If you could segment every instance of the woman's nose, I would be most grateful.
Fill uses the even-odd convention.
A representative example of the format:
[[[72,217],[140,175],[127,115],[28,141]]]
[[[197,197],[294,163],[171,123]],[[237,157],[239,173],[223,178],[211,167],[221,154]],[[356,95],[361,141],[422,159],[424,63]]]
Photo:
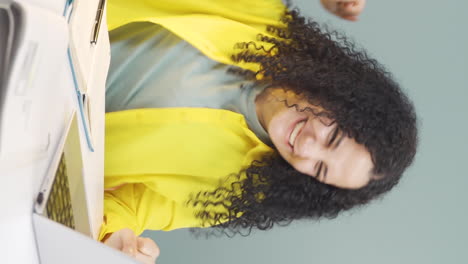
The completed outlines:
[[[328,144],[327,140],[330,128],[330,126],[326,126],[318,120],[313,120],[303,128],[303,134],[304,138],[301,143],[301,145],[297,154],[303,157],[311,157],[318,158],[328,150]]]

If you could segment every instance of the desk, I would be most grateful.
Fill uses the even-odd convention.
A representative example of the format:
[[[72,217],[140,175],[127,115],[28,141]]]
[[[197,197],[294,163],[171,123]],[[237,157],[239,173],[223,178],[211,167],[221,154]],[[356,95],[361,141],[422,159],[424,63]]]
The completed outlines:
[[[105,94],[105,80],[110,60],[110,52],[105,14],[99,32],[99,40],[96,45],[91,46],[88,42],[91,35],[86,28],[87,24],[92,24],[95,15],[99,0],[77,0],[74,12],[78,15],[71,19],[80,20],[82,28],[75,30],[73,26],[68,26],[68,40],[61,45],[56,43],[58,48],[52,51],[44,49],[43,53],[49,55],[38,60],[37,75],[30,76],[30,87],[38,87],[42,89],[31,89],[25,100],[33,98],[32,109],[32,118],[36,118],[37,113],[47,113],[37,126],[33,126],[28,132],[31,138],[45,141],[44,149],[34,155],[21,157],[12,157],[5,154],[0,161],[0,176],[3,181],[2,188],[0,192],[0,243],[1,263],[19,263],[32,264],[39,263],[32,223],[32,217],[33,203],[37,194],[42,178],[48,167],[50,158],[54,152],[61,134],[71,113],[79,108],[67,53],[67,48],[74,45],[78,47],[88,46],[84,52],[75,52],[74,65],[80,69],[81,78],[80,85],[85,84],[89,110],[89,125],[92,137],[94,151],[90,150],[84,136],[80,136],[84,167],[83,171],[92,235],[96,239],[102,219],[103,203],[103,189]],[[45,14],[57,16],[58,21],[67,27],[67,21],[62,16],[66,0],[19,0],[15,2],[30,4]],[[47,76],[41,74],[46,67],[53,67],[54,74]],[[84,135],[83,120],[79,120],[79,131]],[[21,138],[13,138],[10,140],[21,140]],[[36,28],[39,32],[46,29]]]

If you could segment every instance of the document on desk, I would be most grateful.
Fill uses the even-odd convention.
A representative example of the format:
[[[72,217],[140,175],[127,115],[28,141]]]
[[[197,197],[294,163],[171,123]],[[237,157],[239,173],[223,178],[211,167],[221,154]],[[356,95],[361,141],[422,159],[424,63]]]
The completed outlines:
[[[105,0],[96,0],[94,1],[73,1],[73,5],[69,23],[70,31],[70,49],[74,64],[77,66],[75,70],[80,80],[80,90],[84,93],[88,92],[89,86],[89,72],[95,70],[92,68],[94,64],[93,61],[94,57],[93,55],[96,51],[96,44],[100,34],[100,27],[104,14]]]
[[[0,130],[0,158],[6,158],[23,162],[27,162],[40,158],[42,154],[45,154],[50,144],[50,134],[47,128],[53,129],[54,114],[55,108],[53,102],[65,96],[65,92],[54,86],[57,82],[57,75],[62,73],[64,67],[63,60],[68,44],[68,30],[66,21],[63,17],[46,9],[25,3],[13,3],[7,4],[0,4]]]
[[[80,130],[82,134],[82,139],[86,138],[87,146],[83,145],[84,181],[87,188],[87,201],[92,225],[91,229],[96,238],[102,221],[104,158],[104,132],[105,110],[105,83],[110,62],[110,47],[106,22],[105,1],[101,0],[76,0],[71,2],[67,9],[64,13],[68,16],[70,39],[69,49],[70,63],[76,79],[76,95],[80,98],[78,107]]]
[[[103,47],[102,42],[108,42],[107,32],[100,32],[102,22],[105,15],[105,0],[84,1],[71,1],[65,13],[69,13],[70,45],[69,50],[70,62],[73,68],[75,83],[76,81],[77,94],[79,98],[79,111],[82,116],[84,129],[89,151],[94,152],[96,142],[96,138],[93,134],[91,116],[89,106],[89,96],[96,92],[91,90],[96,82],[101,83],[95,78],[100,78],[105,81],[108,65],[102,62],[96,62],[97,58],[103,56],[97,53],[103,52]],[[104,41],[98,42],[99,37],[103,38],[102,34],[105,35]]]

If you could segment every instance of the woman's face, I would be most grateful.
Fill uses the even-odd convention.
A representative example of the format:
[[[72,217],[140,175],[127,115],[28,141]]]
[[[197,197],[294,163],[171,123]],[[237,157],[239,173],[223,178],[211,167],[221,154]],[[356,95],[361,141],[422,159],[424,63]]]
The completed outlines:
[[[304,109],[308,107],[318,111],[322,109],[312,105],[292,92],[277,88],[270,88],[258,96],[256,100],[256,108],[259,121],[268,133],[273,143],[282,157],[297,170],[302,173],[314,177],[321,182],[342,188],[355,189],[365,186],[373,176],[372,171],[373,165],[370,153],[364,146],[342,133],[332,121],[324,117],[317,117],[310,111],[297,111],[295,107],[289,107],[284,103],[285,99],[289,105],[297,104],[298,109]]]

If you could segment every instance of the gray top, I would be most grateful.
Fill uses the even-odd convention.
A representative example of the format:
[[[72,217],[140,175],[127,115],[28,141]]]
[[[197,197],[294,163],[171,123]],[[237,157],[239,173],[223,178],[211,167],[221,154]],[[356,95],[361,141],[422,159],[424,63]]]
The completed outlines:
[[[110,32],[111,48],[111,62],[106,87],[106,112],[143,108],[186,107],[200,107],[230,110],[242,114],[245,118],[250,129],[265,143],[271,144],[268,135],[259,122],[256,113],[255,98],[265,87],[246,81],[243,77],[227,73],[229,66],[210,59],[188,43],[171,32],[156,24],[139,22],[118,28]]]

